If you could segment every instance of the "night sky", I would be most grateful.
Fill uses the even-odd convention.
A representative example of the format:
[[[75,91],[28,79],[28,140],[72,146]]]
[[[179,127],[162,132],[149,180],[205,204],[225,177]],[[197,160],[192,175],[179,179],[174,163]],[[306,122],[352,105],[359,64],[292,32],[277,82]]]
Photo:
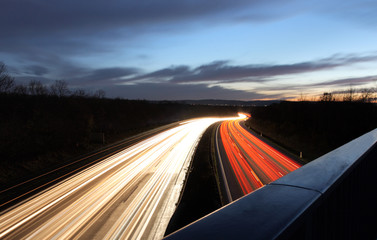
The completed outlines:
[[[244,100],[267,99],[292,99],[302,95],[312,98],[326,91],[344,90],[350,88],[377,87],[377,1],[373,0],[222,0],[205,1],[201,0],[53,0],[1,0],[0,29],[0,61],[6,65],[10,74],[20,83],[38,80],[47,85],[56,80],[65,80],[71,88],[82,88],[92,91],[104,89],[107,97],[118,97],[130,99],[168,100],[197,99],[225,99]]]

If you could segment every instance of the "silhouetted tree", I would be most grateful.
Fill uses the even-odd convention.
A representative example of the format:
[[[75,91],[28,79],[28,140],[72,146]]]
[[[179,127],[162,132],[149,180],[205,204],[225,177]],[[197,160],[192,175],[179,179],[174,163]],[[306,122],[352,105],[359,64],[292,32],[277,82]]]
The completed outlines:
[[[20,95],[27,95],[28,93],[28,89],[25,85],[19,84],[21,85],[16,85],[13,89],[13,93]]]
[[[83,89],[77,89],[73,91],[71,95],[71,96],[76,97],[84,98],[89,96],[89,94]]]
[[[70,94],[70,89],[69,91],[67,83],[63,80],[56,80],[50,87],[50,94],[54,96],[62,97],[67,96]]]
[[[320,98],[321,101],[326,102],[335,101],[335,98],[334,98],[332,93],[326,92],[320,97]]]
[[[301,92],[299,98],[297,100],[301,102],[303,101],[307,101],[307,96]]]
[[[100,89],[100,90],[95,91],[93,95],[93,97],[102,99],[105,98],[105,91]]]
[[[14,86],[14,78],[10,76],[9,75],[7,71],[6,65],[1,62],[0,63],[0,93],[9,93],[12,89]]]
[[[348,101],[350,102],[355,100],[354,97],[355,90],[354,90],[351,85],[350,87],[345,93],[344,98],[343,96],[343,101]]]
[[[28,93],[31,95],[46,95],[48,94],[48,90],[47,89],[41,82],[36,80],[33,80],[29,82],[28,87]]]
[[[360,94],[359,101],[364,102],[371,102],[373,99],[373,94],[375,91],[375,89],[371,88],[365,88],[360,91]]]

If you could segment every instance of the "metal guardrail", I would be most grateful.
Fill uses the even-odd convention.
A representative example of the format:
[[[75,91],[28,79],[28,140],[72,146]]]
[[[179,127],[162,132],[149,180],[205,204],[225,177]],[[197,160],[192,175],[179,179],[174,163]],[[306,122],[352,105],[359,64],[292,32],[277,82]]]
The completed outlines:
[[[307,164],[293,172],[235,201],[166,237],[166,239],[266,239],[377,239],[377,129],[364,135]]]

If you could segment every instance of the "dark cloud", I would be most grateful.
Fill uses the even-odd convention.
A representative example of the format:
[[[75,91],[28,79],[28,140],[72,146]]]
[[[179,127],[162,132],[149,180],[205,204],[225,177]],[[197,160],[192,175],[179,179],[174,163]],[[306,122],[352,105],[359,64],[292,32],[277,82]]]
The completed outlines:
[[[174,76],[190,75],[191,71],[189,66],[171,66],[173,67],[166,68],[151,72],[152,73],[142,74],[141,75],[128,79],[127,81],[147,80],[159,81],[160,80],[166,81],[166,79],[170,79],[176,77]]]
[[[106,68],[91,70],[87,70],[86,74],[80,77],[73,78],[70,82],[71,84],[79,86],[94,85],[111,85],[116,84],[120,81],[124,80],[125,77],[128,77],[133,75],[139,72],[139,70],[135,68],[119,67],[114,67],[110,68]]]
[[[322,88],[341,89],[345,87],[361,87],[361,88],[367,84],[372,83],[377,83],[377,75],[373,75],[375,76],[367,76],[352,78],[339,79],[335,80],[325,81],[320,82],[311,84],[278,84],[274,86],[266,87],[261,87],[257,89],[260,91],[266,92],[271,91],[299,91],[312,90],[315,88]]]
[[[83,30],[88,31],[96,31],[111,28],[138,25],[144,25],[191,20],[213,16],[223,13],[230,14],[236,9],[242,9],[246,7],[251,7],[249,12],[250,16],[253,12],[258,16],[262,14],[257,11],[258,6],[265,5],[264,1],[258,0],[236,0],[231,2],[226,0],[219,0],[215,2],[210,2],[198,0],[192,0],[170,1],[165,0],[157,1],[135,1],[131,0],[117,1],[87,0],[75,1],[77,0],[67,0],[63,1],[57,0],[42,1],[34,0],[2,0],[2,7],[3,10],[0,19],[10,21],[14,28],[6,27],[6,24],[2,24],[6,31],[18,32],[19,34],[52,32]],[[20,33],[22,28],[24,33]],[[234,13],[228,16],[234,16]],[[279,1],[271,1],[272,3]]]
[[[102,76],[111,74],[104,72],[92,72],[72,59],[92,58],[98,59],[102,56],[106,62],[106,56],[117,57],[120,53],[127,60],[125,52],[134,50],[132,44],[139,44],[138,40],[143,40],[146,34],[177,32],[183,32],[190,28],[207,27],[236,20],[239,16],[241,10],[248,8],[248,16],[255,15],[255,19],[262,18],[263,12],[257,10],[262,6],[266,5],[265,1],[257,0],[238,0],[234,1],[220,0],[215,2],[194,0],[170,1],[166,0],[156,1],[136,1],[66,0],[51,0],[47,1],[33,0],[3,0],[0,5],[1,9],[0,20],[0,58],[7,63],[12,62],[9,67],[19,78],[28,78],[39,77],[63,79],[73,79],[75,83],[87,83],[92,79],[100,81],[100,78],[121,80],[123,76],[128,76],[128,72],[119,72],[125,69],[113,69],[116,76]],[[182,66],[153,73],[150,77],[155,80],[171,75],[179,75],[179,71],[189,71],[188,67]]]
[[[189,0],[171,1],[167,0],[153,1],[143,1],[125,0],[121,1],[85,0],[51,0],[47,1],[33,0],[2,0],[1,4],[2,12],[0,16],[0,26],[5,37],[10,34],[16,37],[24,36],[47,35],[63,36],[68,32],[77,34],[72,36],[71,40],[89,33],[94,33],[102,35],[108,34],[109,30],[129,28],[143,30],[161,24],[170,24],[178,26],[185,22],[207,23],[212,25],[220,22],[245,21],[253,22],[274,19],[304,11],[311,11],[323,13],[329,12],[333,15],[338,15],[363,19],[377,19],[375,12],[377,4],[372,1],[351,0],[347,1],[336,0],[332,1],[321,1],[321,5],[314,1],[307,1],[303,2],[291,0],[272,0],[268,1],[258,0],[219,0],[215,1]]]
[[[119,97],[131,99],[163,100],[177,100],[190,99],[194,100],[201,99],[227,99],[232,100],[236,99],[245,100],[255,99],[274,98],[281,98],[281,95],[266,95],[253,92],[223,88],[219,86],[210,87],[205,84],[184,84],[162,83],[140,83],[142,84],[110,86],[103,88],[109,97]]]
[[[56,80],[62,79],[69,83],[70,86],[77,87],[90,87],[94,85],[109,86],[116,84],[128,77],[132,76],[140,72],[140,70],[136,68],[126,67],[114,67],[94,69],[76,66],[67,62],[56,60],[53,66],[49,66],[51,69],[38,65],[27,66],[23,68],[21,67],[13,68],[12,73],[16,73],[16,80],[21,83],[26,83],[32,80],[39,80],[46,84],[48,84]],[[56,73],[60,73],[56,75],[50,76],[47,74],[53,70]]]
[[[366,76],[364,77],[350,78],[334,80],[332,81],[328,81],[312,84],[306,86],[310,86],[314,87],[318,86],[339,86],[341,87],[353,85],[351,86],[360,86],[365,84],[377,82],[377,76]]]
[[[157,31],[183,31],[187,26],[204,25],[208,26],[231,21],[237,18],[241,9],[249,8],[248,15],[255,15],[255,18],[263,18],[258,6],[266,5],[265,1],[257,0],[242,0],[230,1],[226,0],[208,1],[193,0],[171,1],[166,0],[158,1],[129,1],[75,0],[51,0],[47,1],[29,0],[3,0],[1,4],[0,25],[1,32],[0,45],[0,52],[17,52],[32,51],[36,49],[47,49],[59,52],[63,54],[78,54],[83,52],[100,51],[114,51],[113,47],[105,42],[121,39],[131,39],[137,37],[141,34]],[[275,0],[271,2],[279,2]]]
[[[377,55],[336,55],[331,57],[313,61],[292,64],[274,65],[247,65],[235,66],[229,65],[229,61],[217,61],[194,68],[187,66],[172,67],[137,76],[126,81],[135,81],[140,80],[159,81],[163,80],[178,83],[211,82],[220,82],[224,83],[239,82],[262,82],[271,80],[271,78],[284,75],[312,72],[332,69],[338,67],[346,66],[358,63],[373,61],[377,60]]]
[[[300,13],[300,11],[315,11],[307,6],[321,5],[316,8],[316,12],[330,12],[336,14],[340,12],[346,16],[362,19],[369,19],[376,24],[376,4],[371,1],[340,1],[339,0],[322,2],[318,4],[312,0],[305,4],[292,0],[273,0],[269,1],[257,0],[237,0],[233,1],[223,0],[212,1],[190,0],[170,1],[166,0],[156,1],[140,1],[126,0],[122,1],[82,0],[51,0],[47,1],[35,0],[2,0],[1,4],[0,25],[0,53],[6,53],[19,56],[19,59],[24,59],[26,55],[36,57],[47,55],[53,52],[61,57],[69,57],[83,54],[107,52],[116,52],[119,45],[111,44],[122,38],[123,43],[147,33],[172,31],[185,32],[189,27],[200,28],[208,28],[215,25],[232,23],[236,21],[260,22]],[[211,76],[209,71],[202,71],[208,73],[214,80],[218,76]],[[131,48],[124,44],[123,49]],[[186,81],[182,75],[183,79],[176,81]],[[226,73],[233,69],[226,69]],[[243,69],[234,69],[239,72]]]
[[[92,71],[85,67],[83,67],[76,63],[65,59],[59,56],[54,54],[35,55],[23,54],[24,58],[20,61],[19,65],[10,65],[9,69],[11,74],[18,79],[25,81],[29,79],[43,79],[47,82],[47,79],[55,80],[60,79],[74,79],[80,76],[84,76],[89,74],[88,71]],[[33,63],[31,65],[28,63]]]
[[[132,0],[116,1],[88,0],[51,0],[47,1],[33,0],[2,0],[1,4],[0,25],[1,32],[0,45],[0,51],[17,50],[17,46],[22,48],[59,46],[66,51],[81,51],[86,48],[92,49],[94,42],[88,42],[88,37],[94,37],[98,40],[97,44],[104,39],[112,39],[126,36],[131,38],[142,32],[174,30],[181,31],[188,25],[201,26],[210,26],[237,21],[260,22],[292,15],[305,11],[315,11],[350,17],[376,23],[377,19],[376,15],[377,3],[370,1],[342,1],[338,0],[322,2],[318,4],[311,0],[304,4],[293,0],[272,0],[268,1],[258,0],[219,0],[213,1],[191,0],[170,1],[166,0],[154,1],[136,1]],[[321,6],[311,10],[316,4]]]
[[[17,84],[27,85],[32,81],[38,81],[45,85],[49,85],[55,81],[55,80],[41,76],[19,76],[14,78]]]
[[[45,67],[37,65],[32,65],[27,67],[26,68],[26,72],[24,73],[29,74],[35,75],[37,76],[41,76],[46,74],[50,71]]]

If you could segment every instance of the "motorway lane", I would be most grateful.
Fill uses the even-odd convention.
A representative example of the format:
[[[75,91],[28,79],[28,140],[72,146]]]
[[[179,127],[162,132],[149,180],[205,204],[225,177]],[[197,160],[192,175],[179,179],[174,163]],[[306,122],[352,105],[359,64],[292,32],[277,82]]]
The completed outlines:
[[[0,239],[141,239],[161,239],[170,218],[173,213],[193,154],[200,137],[208,126],[222,119],[214,118],[204,118],[183,122],[179,126],[158,134],[132,146],[98,163],[87,168],[8,209],[0,213]]]
[[[218,151],[221,157],[220,169],[226,179],[226,190],[229,202],[249,193],[275,180],[300,167],[301,165],[258,138],[245,129],[239,124],[246,119],[235,119],[222,122],[218,130],[218,137],[215,139],[221,143],[217,143],[218,147]]]
[[[179,126],[180,122],[176,122],[147,131],[125,139],[102,148],[95,151],[78,157],[79,158],[72,159],[64,164],[57,166],[53,169],[33,178],[26,178],[24,181],[16,183],[10,186],[0,186],[0,212],[5,209],[27,198],[68,177],[88,167],[133,145],[154,135],[177,126]]]

